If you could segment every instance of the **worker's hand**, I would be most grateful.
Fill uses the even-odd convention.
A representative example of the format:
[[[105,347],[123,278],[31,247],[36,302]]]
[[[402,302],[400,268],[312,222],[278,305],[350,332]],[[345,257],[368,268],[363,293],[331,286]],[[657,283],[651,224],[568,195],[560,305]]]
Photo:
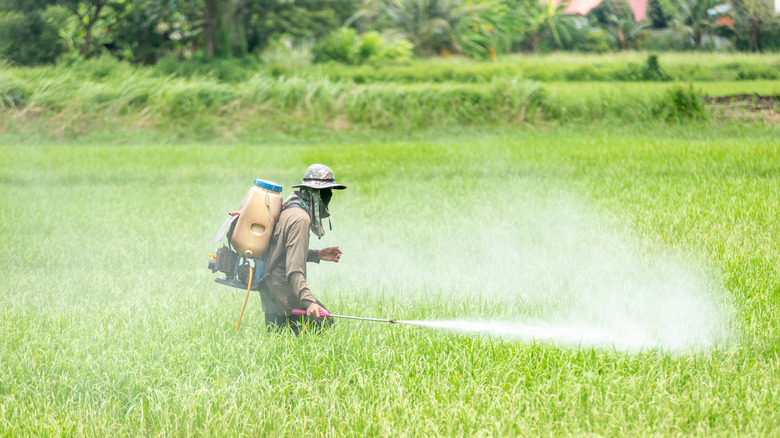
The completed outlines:
[[[310,304],[306,311],[306,314],[308,318],[314,319],[318,319],[322,318],[319,312],[321,311],[326,312],[326,309],[315,303],[311,303],[313,304]]]
[[[320,260],[328,261],[332,261],[338,263],[342,254],[342,252],[337,245],[336,247],[330,247],[322,249],[318,251],[318,256]]]

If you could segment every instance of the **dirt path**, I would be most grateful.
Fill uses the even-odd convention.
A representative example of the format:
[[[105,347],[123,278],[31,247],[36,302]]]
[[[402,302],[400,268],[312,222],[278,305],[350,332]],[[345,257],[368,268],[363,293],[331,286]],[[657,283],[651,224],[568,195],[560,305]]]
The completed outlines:
[[[763,95],[756,93],[754,94],[741,94],[725,96],[704,96],[704,100],[712,106],[715,113],[728,119],[747,121],[762,121],[768,124],[776,125],[780,124],[780,95]]]

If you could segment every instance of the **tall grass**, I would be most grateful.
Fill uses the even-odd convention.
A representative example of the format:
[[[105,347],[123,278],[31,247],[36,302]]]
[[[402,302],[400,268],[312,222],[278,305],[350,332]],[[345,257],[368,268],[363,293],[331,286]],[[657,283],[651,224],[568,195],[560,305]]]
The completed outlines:
[[[486,86],[455,84],[440,84],[429,86],[401,86],[378,83],[359,87],[349,82],[333,82],[325,78],[315,79],[297,76],[276,78],[258,75],[238,84],[228,84],[212,79],[189,79],[159,76],[148,70],[125,67],[106,78],[97,80],[74,70],[50,70],[20,71],[7,75],[9,84],[1,97],[6,109],[38,108],[51,117],[61,115],[93,120],[95,114],[104,119],[135,114],[152,117],[151,124],[201,122],[217,117],[249,117],[252,122],[272,126],[276,124],[329,124],[342,120],[349,124],[384,127],[435,124],[515,121],[533,119],[543,101],[541,87],[536,83],[515,79],[494,81]]]
[[[332,140],[158,145],[153,141],[116,146],[94,143],[6,144],[0,148],[0,234],[5,262],[0,297],[0,435],[151,436],[443,435],[447,436],[628,435],[772,436],[778,434],[780,391],[778,272],[778,157],[776,128],[685,123],[660,129],[601,125],[597,128],[565,126],[541,131],[511,129],[440,131],[432,137],[363,140],[347,134]],[[537,265],[522,242],[539,242],[556,261],[575,256],[559,250],[578,238],[575,216],[548,217],[544,205],[572,197],[604,219],[625,229],[643,257],[678,251],[700,261],[702,271],[720,271],[709,293],[735,313],[732,339],[709,350],[666,351],[662,348],[633,352],[456,334],[419,328],[342,321],[324,334],[280,335],[265,332],[257,295],[252,296],[239,334],[233,332],[243,296],[214,283],[205,261],[215,229],[257,176],[273,179],[288,188],[314,160],[330,164],[349,189],[336,195],[331,206],[333,227],[316,246],[341,244],[346,254],[340,264],[312,265],[309,278],[316,293],[331,309],[347,314],[418,319],[489,317],[538,318],[583,305],[581,291],[558,295],[569,286],[564,278],[528,287],[525,267]],[[487,249],[520,261],[494,277],[473,268],[500,265]],[[560,232],[549,247],[527,220],[534,215]],[[447,280],[452,276],[474,280],[463,285]]]
[[[153,130],[186,134],[193,131],[208,136],[267,130],[287,133],[304,129],[338,130],[370,128],[407,129],[461,125],[538,125],[548,123],[582,123],[605,119],[626,122],[708,117],[709,106],[699,104],[704,94],[717,95],[752,93],[772,94],[780,92],[779,82],[755,80],[684,83],[687,95],[682,101],[675,81],[596,82],[600,75],[556,76],[559,68],[579,70],[613,68],[634,71],[632,79],[664,79],[674,77],[649,58],[642,64],[631,61],[641,54],[588,58],[573,55],[529,58],[494,64],[469,62],[421,61],[410,66],[380,67],[365,70],[383,76],[364,81],[357,77],[364,67],[348,67],[348,76],[330,75],[326,70],[347,68],[334,66],[303,70],[293,75],[276,77],[257,71],[245,79],[228,81],[211,74],[162,74],[166,69],[131,66],[108,57],[86,60],[70,59],[56,66],[33,68],[0,67],[0,129],[15,132],[44,132],[58,136],[117,130],[130,131]],[[719,65],[731,69],[767,63],[768,57],[720,57],[691,55],[706,66]],[[541,82],[528,79],[527,73],[537,67],[550,73],[544,80],[564,78],[565,82]],[[404,69],[422,76],[405,82]],[[684,58],[665,53],[660,59],[670,57],[682,65]],[[481,80],[462,76],[463,72],[479,73]],[[449,72],[440,78],[437,72]],[[569,79],[587,79],[572,83]]]
[[[493,78],[519,76],[526,79],[544,82],[571,81],[585,82],[590,81],[619,81],[626,82],[661,79],[658,75],[650,74],[646,70],[649,58],[655,56],[669,80],[688,81],[713,81],[775,79],[780,79],[780,68],[774,55],[685,53],[670,53],[652,54],[641,52],[626,52],[608,55],[561,53],[546,55],[514,55],[505,57],[495,63],[478,62],[459,58],[425,60],[406,65],[366,66],[359,67],[330,64],[311,67],[310,71],[317,75],[324,75],[334,79],[348,79],[360,83],[383,81],[408,83],[413,82],[442,82],[451,81],[477,83],[490,82]]]

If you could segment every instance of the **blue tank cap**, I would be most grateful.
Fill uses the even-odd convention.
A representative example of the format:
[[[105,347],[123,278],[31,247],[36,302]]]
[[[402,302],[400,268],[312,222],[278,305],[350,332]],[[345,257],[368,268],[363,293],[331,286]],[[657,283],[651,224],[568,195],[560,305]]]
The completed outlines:
[[[254,185],[272,191],[276,192],[280,192],[284,189],[283,188],[282,186],[273,182],[263,179],[256,179]]]

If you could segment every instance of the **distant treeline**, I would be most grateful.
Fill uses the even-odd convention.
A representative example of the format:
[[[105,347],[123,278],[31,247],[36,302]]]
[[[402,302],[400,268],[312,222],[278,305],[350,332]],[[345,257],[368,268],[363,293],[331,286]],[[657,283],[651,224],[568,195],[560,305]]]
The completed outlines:
[[[725,4],[720,0],[649,0],[646,20],[635,22],[633,10],[626,0],[604,0],[585,16],[563,14],[565,6],[542,0],[0,0],[0,59],[23,65],[54,63],[63,56],[91,57],[105,53],[135,63],[153,64],[163,60],[248,58],[272,65],[281,59],[295,59],[298,64],[332,61],[348,64],[404,63],[411,58],[461,54],[474,58],[498,60],[504,54],[553,51],[604,52],[632,49],[649,50],[723,50],[768,51],[780,49],[780,21],[769,0],[734,0]]]

